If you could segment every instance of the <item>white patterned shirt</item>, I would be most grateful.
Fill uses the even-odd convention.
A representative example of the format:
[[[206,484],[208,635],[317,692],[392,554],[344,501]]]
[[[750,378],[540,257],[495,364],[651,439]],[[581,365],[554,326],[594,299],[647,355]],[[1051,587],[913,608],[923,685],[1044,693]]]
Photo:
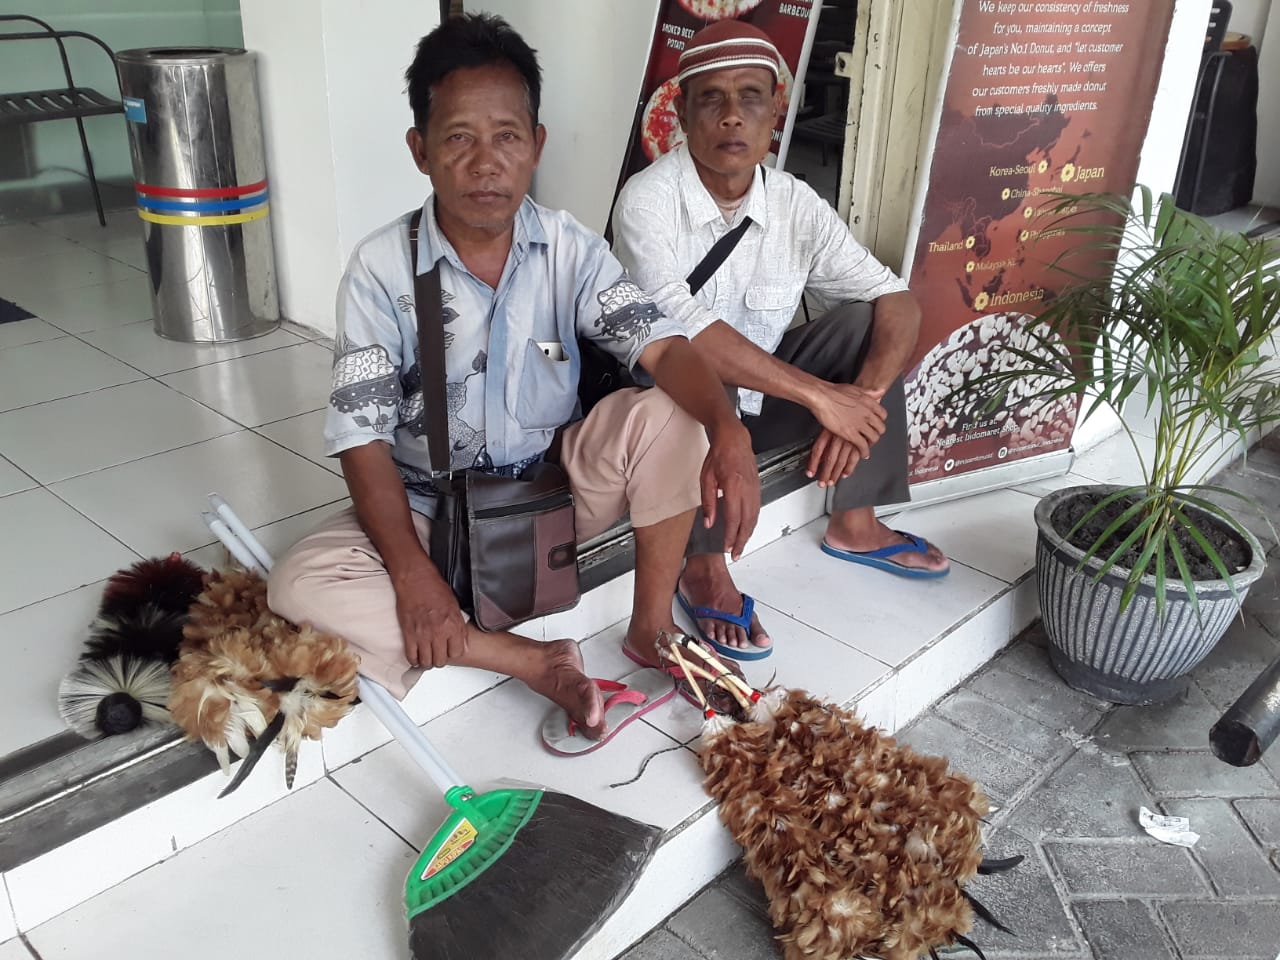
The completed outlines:
[[[774,352],[795,315],[804,294],[819,314],[846,301],[874,301],[883,295],[906,290],[908,285],[858,243],[833,208],[806,184],[785,172],[771,169],[764,178],[758,167],[752,188],[731,222],[726,221],[715,201],[702,182],[684,143],[632,177],[621,191],[613,213],[614,252],[636,282],[651,296],[663,313],[680,323],[691,339],[719,318],[764,350]],[[696,296],[690,294],[686,278],[717,241],[745,216],[754,221],[735,248]],[[759,392],[742,390],[739,401],[742,413],[759,414],[763,397]]]
[[[632,368],[647,345],[655,340],[684,335],[628,277],[603,240],[565,212],[549,210],[526,198],[517,213],[511,250],[496,290],[469,272],[438,227],[431,197],[424,204],[418,238],[418,271],[423,274],[439,263],[445,333],[447,418],[451,453],[450,464],[432,465],[429,457],[408,231],[410,212],[366,237],[353,252],[337,294],[337,328],[332,387],[324,431],[326,456],[377,440],[388,441],[414,510],[431,515],[435,510],[429,475],[435,470],[517,468],[543,455],[556,429],[578,415],[579,336],[592,340]],[[549,359],[540,345],[559,343],[565,359]]]

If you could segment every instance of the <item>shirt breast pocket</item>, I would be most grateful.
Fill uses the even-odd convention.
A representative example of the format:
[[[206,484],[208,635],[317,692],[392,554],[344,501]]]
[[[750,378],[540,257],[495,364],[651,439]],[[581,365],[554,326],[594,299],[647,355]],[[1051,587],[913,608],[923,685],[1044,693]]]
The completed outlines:
[[[789,314],[794,312],[798,299],[795,291],[790,286],[764,285],[758,285],[747,288],[745,295],[744,302],[748,309],[756,312],[767,313],[778,311],[785,311]]]
[[[521,426],[527,429],[554,429],[569,421],[573,414],[577,399],[575,382],[572,377],[572,364],[569,359],[555,360],[548,356],[541,344],[531,339],[527,343],[522,376],[518,391],[515,415]]]

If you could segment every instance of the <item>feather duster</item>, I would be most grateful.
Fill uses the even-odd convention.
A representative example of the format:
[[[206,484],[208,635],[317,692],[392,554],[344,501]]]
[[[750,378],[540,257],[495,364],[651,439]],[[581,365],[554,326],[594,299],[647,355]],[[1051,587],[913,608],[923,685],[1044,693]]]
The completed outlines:
[[[189,646],[199,646],[233,629],[260,631],[277,621],[277,625],[286,623],[270,611],[267,605],[267,583],[258,573],[234,568],[225,570],[216,570],[209,574],[204,587],[193,600],[183,632],[184,643]]]
[[[969,936],[976,915],[1006,930],[962,886],[977,873],[1009,868],[1019,861],[988,862],[982,859],[980,826],[989,806],[972,780],[950,771],[945,759],[917,754],[876,729],[864,726],[853,713],[800,692],[774,687],[762,694],[734,680],[705,647],[688,643],[663,645],[664,654],[685,669],[737,692],[740,722],[709,716],[704,725],[699,761],[706,775],[704,786],[719,805],[720,817],[744,849],[745,867],[763,884],[786,960],[840,960],[859,956],[907,960],[936,955],[937,948],[958,943],[983,956]]]
[[[174,684],[168,707],[173,719],[191,739],[201,740],[214,752],[224,772],[229,772],[230,756],[243,757],[249,755],[251,742],[265,731],[271,718],[278,712],[278,698],[262,682],[270,677],[270,668],[266,655],[252,632],[242,628],[233,628],[198,646],[187,644],[173,671]]]
[[[144,722],[163,723],[170,719],[166,706],[171,687],[169,666],[160,661],[113,655],[83,660],[80,666],[61,680],[58,695],[59,712],[63,719],[74,731],[87,739],[126,732],[136,728]]]
[[[285,752],[285,784],[291,788],[296,774],[298,749],[303,738],[318,739],[323,729],[334,725],[352,709],[356,696],[357,660],[340,639],[306,626],[299,628],[269,611],[265,580],[256,572],[234,569],[212,573],[186,621],[181,655],[174,670],[175,686],[169,705],[175,720],[191,738],[204,741],[217,756],[226,773],[233,755],[245,760],[221,796],[238,788],[273,741]]]
[[[164,558],[145,559],[113,575],[107,582],[100,608],[100,616],[118,619],[129,619],[144,605],[149,605],[161,611],[176,615],[185,615],[193,600],[204,588],[204,570],[175,552]]]
[[[277,741],[285,754],[285,775],[287,787],[291,789],[296,774],[298,749],[303,738],[319,740],[324,728],[332,727],[352,709],[357,693],[357,660],[339,638],[303,625],[290,641],[274,643],[267,654],[273,678],[267,684],[279,696],[280,712],[285,718]]]
[[[80,735],[90,738],[127,732],[146,722],[166,722],[169,718],[165,705],[169,694],[169,666],[177,657],[187,610],[202,588],[204,573],[176,552],[167,557],[143,560],[109,577],[78,668],[66,677],[59,686],[58,705],[63,719]]]

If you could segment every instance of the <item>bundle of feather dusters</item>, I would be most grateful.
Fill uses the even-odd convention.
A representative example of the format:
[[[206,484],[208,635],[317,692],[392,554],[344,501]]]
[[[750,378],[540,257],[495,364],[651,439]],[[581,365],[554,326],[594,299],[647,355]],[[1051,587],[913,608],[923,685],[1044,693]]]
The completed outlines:
[[[858,720],[854,713],[801,692],[776,686],[760,693],[711,666],[707,680],[736,692],[739,705],[734,718],[706,709],[699,754],[707,791],[718,803],[720,817],[743,848],[746,868],[764,887],[786,960],[846,960],[858,957],[897,960],[937,957],[937,949],[960,944],[982,958],[981,949],[968,937],[977,916],[1006,932],[1010,932],[963,886],[976,875],[1009,870],[1023,858],[984,860],[981,850],[981,823],[989,803],[971,779],[949,770],[945,758],[921,755]],[[703,654],[686,648],[680,659],[697,676]]]
[[[120,733],[145,721],[177,723],[190,738],[201,740],[213,751],[225,772],[234,756],[247,758],[222,796],[237,788],[273,741],[285,752],[285,783],[292,788],[301,740],[318,738],[351,710],[357,696],[357,661],[341,639],[306,626],[297,627],[269,610],[265,582],[258,574],[236,568],[206,572],[177,555],[142,561],[110,578],[80,667],[63,681],[59,699],[64,719],[83,736]]]

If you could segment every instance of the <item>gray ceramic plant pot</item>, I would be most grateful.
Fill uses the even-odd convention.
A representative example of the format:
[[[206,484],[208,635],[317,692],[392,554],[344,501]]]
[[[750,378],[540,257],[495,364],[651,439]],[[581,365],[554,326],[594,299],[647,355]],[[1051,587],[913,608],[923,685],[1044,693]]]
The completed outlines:
[[[1100,564],[1095,558],[1078,570],[1084,552],[1068,543],[1049,521],[1058,505],[1080,494],[1116,491],[1116,486],[1097,485],[1071,487],[1056,491],[1040,500],[1034,512],[1038,531],[1036,573],[1044,628],[1050,642],[1051,662],[1067,684],[1102,699],[1121,704],[1152,704],[1171,699],[1186,689],[1188,673],[1209,654],[1238,612],[1249,588],[1265,570],[1265,551],[1252,535],[1246,537],[1252,556],[1248,567],[1233,576],[1235,595],[1226,580],[1198,581],[1196,596],[1201,610],[1198,618],[1181,583],[1166,579],[1166,620],[1161,624],[1156,617],[1154,577],[1144,577],[1130,604],[1121,612],[1120,602],[1128,570],[1116,567],[1094,583]]]

